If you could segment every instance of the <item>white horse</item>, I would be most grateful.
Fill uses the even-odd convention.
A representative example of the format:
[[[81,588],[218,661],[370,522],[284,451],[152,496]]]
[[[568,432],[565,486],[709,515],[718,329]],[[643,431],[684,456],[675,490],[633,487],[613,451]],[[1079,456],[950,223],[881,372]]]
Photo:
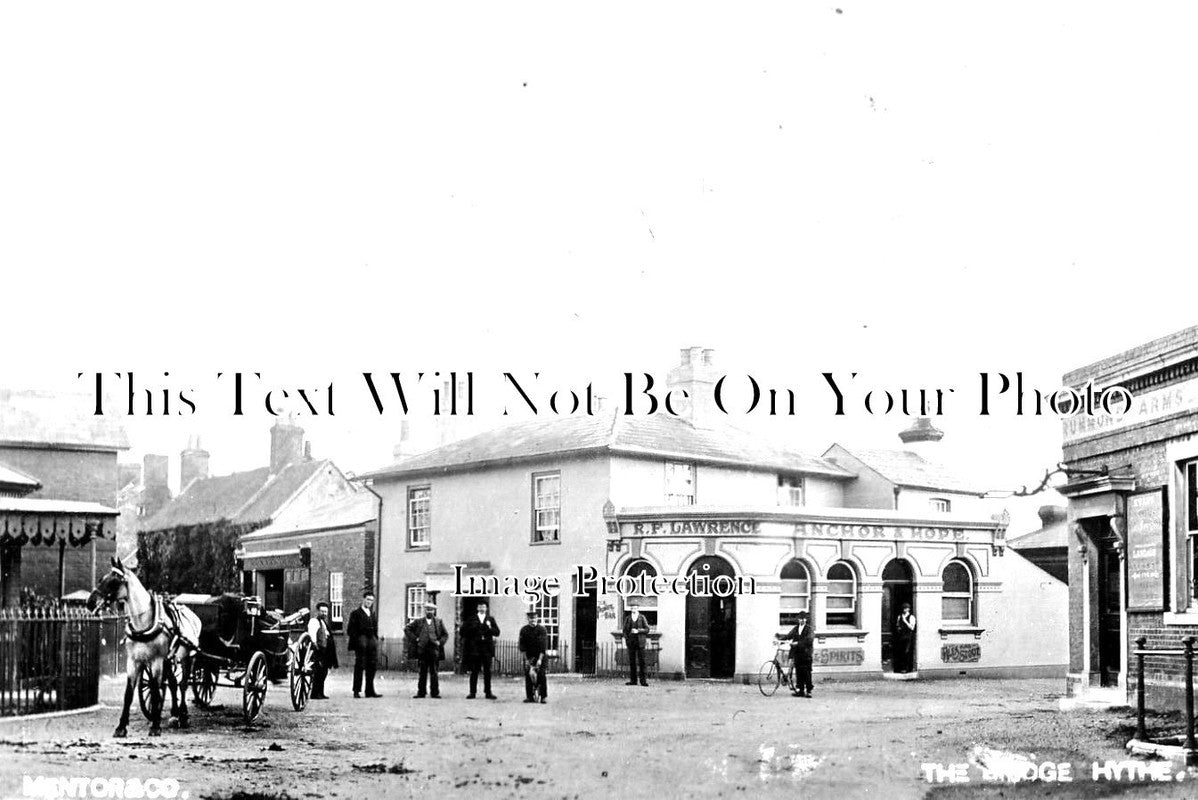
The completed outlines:
[[[160,736],[160,723],[163,701],[161,683],[166,658],[173,656],[182,666],[182,681],[177,683],[173,670],[166,670],[172,696],[171,714],[183,729],[188,725],[186,694],[191,669],[192,653],[199,643],[200,621],[189,608],[172,604],[148,591],[134,573],[113,557],[111,570],[99,582],[89,598],[88,607],[93,610],[102,605],[117,604],[128,616],[126,635],[129,642],[127,661],[127,683],[122,714],[113,737],[126,737],[132,699],[142,667],[148,667],[151,703],[151,736]]]

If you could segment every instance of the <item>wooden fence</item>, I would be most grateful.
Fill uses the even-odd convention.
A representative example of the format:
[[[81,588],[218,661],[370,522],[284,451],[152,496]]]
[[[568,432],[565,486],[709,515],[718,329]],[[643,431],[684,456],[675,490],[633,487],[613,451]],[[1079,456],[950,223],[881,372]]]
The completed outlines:
[[[82,610],[64,609],[24,611],[14,609],[0,610],[0,715],[7,716],[66,710],[91,706],[97,704],[103,652],[110,664],[120,659],[112,653],[119,648],[119,636],[113,637],[108,631],[122,631],[115,619],[93,616]]]

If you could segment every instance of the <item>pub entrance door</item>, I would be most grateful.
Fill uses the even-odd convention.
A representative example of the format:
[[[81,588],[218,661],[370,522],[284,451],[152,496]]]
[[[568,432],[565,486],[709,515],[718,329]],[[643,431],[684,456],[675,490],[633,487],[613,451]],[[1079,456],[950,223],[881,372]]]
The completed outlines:
[[[1098,562],[1098,667],[1101,686],[1118,686],[1121,669],[1122,643],[1121,606],[1121,582],[1122,564],[1119,552],[1109,546],[1100,547]]]
[[[884,567],[882,575],[883,586],[881,614],[881,635],[880,639],[882,667],[885,672],[894,672],[894,652],[893,647],[897,619],[904,603],[912,604],[912,614],[917,614],[914,604],[914,582],[912,569],[906,561],[893,559]]]
[[[582,674],[594,674],[596,669],[597,600],[597,588],[593,583],[587,587],[586,595],[575,598],[574,613],[574,633],[575,671]]]
[[[687,678],[733,678],[735,673],[736,597],[704,597],[686,595],[686,652],[685,657]],[[727,561],[717,556],[705,556],[694,562],[687,574],[706,575],[709,580],[722,575],[733,579],[736,573]]]

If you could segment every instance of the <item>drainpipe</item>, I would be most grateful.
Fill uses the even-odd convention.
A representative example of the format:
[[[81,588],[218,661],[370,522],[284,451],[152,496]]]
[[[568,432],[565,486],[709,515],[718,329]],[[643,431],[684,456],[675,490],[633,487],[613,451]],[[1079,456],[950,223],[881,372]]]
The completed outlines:
[[[378,499],[378,509],[375,535],[376,539],[374,573],[372,577],[374,591],[376,598],[376,615],[381,613],[382,602],[381,587],[381,548],[382,538],[381,534],[383,517],[383,497],[373,489],[371,485],[364,482],[361,485]]]
[[[893,490],[894,500],[894,504],[893,509],[897,511],[899,506],[899,496],[901,492],[901,487],[895,486]]]

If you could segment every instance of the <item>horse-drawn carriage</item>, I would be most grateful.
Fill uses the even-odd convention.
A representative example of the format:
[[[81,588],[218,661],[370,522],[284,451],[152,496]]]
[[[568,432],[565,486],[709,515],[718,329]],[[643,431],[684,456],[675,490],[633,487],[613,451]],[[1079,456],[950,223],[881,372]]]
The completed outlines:
[[[173,597],[172,603],[189,608],[200,621],[198,648],[192,652],[189,681],[194,702],[201,707],[210,707],[218,687],[241,688],[244,721],[249,724],[260,715],[269,683],[287,680],[293,709],[303,711],[311,695],[315,649],[304,623],[308,609],[285,616],[263,609],[257,597],[227,594],[213,596],[186,594]],[[150,719],[152,712],[152,686],[148,667],[143,667],[139,675],[138,694],[143,713]],[[169,669],[178,685],[182,685],[184,663],[172,654],[165,662],[161,688],[166,689]]]

